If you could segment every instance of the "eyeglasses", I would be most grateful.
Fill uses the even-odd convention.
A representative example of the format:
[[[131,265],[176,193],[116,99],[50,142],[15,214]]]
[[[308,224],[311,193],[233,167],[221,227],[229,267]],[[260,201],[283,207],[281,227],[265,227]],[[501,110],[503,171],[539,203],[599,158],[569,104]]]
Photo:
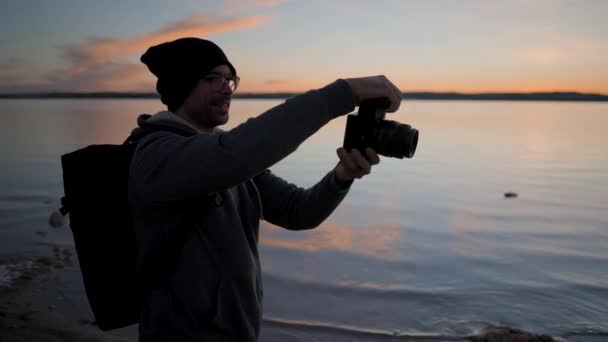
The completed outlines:
[[[220,91],[227,83],[233,93],[237,89],[240,81],[240,77],[236,76],[230,76],[226,77],[223,75],[215,73],[212,73],[202,78],[202,79],[210,82],[211,86],[214,91]]]

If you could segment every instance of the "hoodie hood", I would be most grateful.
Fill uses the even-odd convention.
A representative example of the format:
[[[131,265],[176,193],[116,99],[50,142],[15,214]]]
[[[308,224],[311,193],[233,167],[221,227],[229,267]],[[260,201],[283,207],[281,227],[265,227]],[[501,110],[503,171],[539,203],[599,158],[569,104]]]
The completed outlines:
[[[164,127],[169,128],[166,130],[174,131],[178,130],[190,134],[201,133],[194,125],[181,117],[169,111],[161,111],[153,115],[147,114],[141,114],[137,119],[137,127],[133,129],[130,136],[131,140],[137,140],[143,134],[145,135],[146,130],[151,127],[153,128]],[[218,127],[214,127],[213,132],[223,132],[223,130]]]
[[[198,133],[198,130],[190,123],[186,120],[171,112],[167,111],[162,111],[153,115],[147,114],[141,114],[137,119],[137,125],[139,126],[132,130],[131,137],[135,140],[146,131],[147,128],[152,128],[165,127],[172,131],[176,130],[183,131],[190,134],[194,133]]]

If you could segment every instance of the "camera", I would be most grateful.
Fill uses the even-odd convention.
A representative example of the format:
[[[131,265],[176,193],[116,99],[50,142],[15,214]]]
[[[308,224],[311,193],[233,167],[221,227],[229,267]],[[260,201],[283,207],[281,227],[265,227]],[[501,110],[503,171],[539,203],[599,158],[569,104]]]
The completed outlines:
[[[365,148],[369,147],[375,150],[378,154],[389,157],[400,158],[412,158],[416,150],[419,136],[418,130],[406,124],[384,119],[388,107],[390,103],[388,98],[383,97],[365,100],[360,103],[358,114],[351,114],[347,116],[347,121],[343,146],[348,152],[353,148],[358,149],[364,155]]]

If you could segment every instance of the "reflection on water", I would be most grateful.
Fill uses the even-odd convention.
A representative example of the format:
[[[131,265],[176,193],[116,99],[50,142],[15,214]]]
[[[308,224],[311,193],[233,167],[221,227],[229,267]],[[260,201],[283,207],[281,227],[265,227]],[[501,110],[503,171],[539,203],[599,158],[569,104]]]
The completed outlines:
[[[356,228],[345,224],[339,224],[328,220],[322,224],[322,229],[294,233],[268,223],[262,225],[261,243],[265,246],[284,248],[309,252],[330,251],[346,252],[381,259],[398,259],[399,251],[396,241],[405,231],[397,225],[380,225]]]
[[[540,332],[555,334],[577,331],[608,332],[608,161],[608,103],[432,101],[405,101],[398,113],[390,114],[386,118],[410,124],[420,130],[420,140],[415,158],[404,160],[384,158],[364,180],[356,181],[343,203],[317,230],[293,232],[262,222],[261,247],[265,284],[265,314],[285,319],[354,325],[368,328],[467,333],[484,322],[505,323]],[[0,238],[4,255],[33,250],[39,241],[71,241],[70,231],[47,231],[46,216],[57,206],[62,190],[60,155],[88,144],[121,143],[135,125],[137,114],[162,110],[157,100],[0,100],[0,114],[4,123],[0,127],[0,167],[1,205]],[[321,129],[294,153],[272,167],[274,173],[305,188],[315,183],[337,164],[336,148],[342,145],[346,117],[340,117]],[[276,100],[234,100],[227,130],[281,102]],[[520,194],[517,199],[504,199],[507,190]],[[34,233],[41,230],[49,232],[46,237]]]

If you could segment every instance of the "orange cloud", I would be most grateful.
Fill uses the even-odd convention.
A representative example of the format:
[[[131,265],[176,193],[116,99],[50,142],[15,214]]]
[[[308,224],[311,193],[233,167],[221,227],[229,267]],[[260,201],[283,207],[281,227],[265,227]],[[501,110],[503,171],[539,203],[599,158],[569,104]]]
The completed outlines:
[[[269,20],[269,16],[257,15],[234,19],[222,19],[218,20],[211,16],[201,15],[194,15],[169,26],[157,32],[131,39],[95,39],[83,44],[69,45],[64,47],[64,52],[73,65],[67,71],[67,77],[82,72],[94,66],[112,61],[117,58],[136,53],[141,53],[150,46],[187,36],[206,36],[210,34],[231,31],[258,26],[263,24]]]
[[[149,84],[145,79],[147,75],[149,75],[148,71],[139,64],[132,64],[123,64],[116,68],[102,75],[98,80],[99,86],[105,89],[116,91],[137,90],[142,88],[142,83]],[[145,88],[149,91],[149,87]]]
[[[267,22],[271,17],[262,15],[256,15],[237,18],[230,18],[207,15],[194,15],[169,25],[158,31],[131,39],[94,39],[82,44],[74,44],[63,47],[64,55],[71,64],[66,69],[53,71],[42,76],[28,77],[25,72],[0,75],[0,89],[4,90],[12,86],[28,86],[33,90],[86,91],[150,91],[150,85],[154,83],[154,79],[141,64],[125,61],[125,57],[130,57],[134,54],[142,54],[148,47],[168,41],[187,36],[194,36],[201,37],[216,33],[226,32],[259,26]],[[15,64],[16,60],[8,60],[4,63]]]

